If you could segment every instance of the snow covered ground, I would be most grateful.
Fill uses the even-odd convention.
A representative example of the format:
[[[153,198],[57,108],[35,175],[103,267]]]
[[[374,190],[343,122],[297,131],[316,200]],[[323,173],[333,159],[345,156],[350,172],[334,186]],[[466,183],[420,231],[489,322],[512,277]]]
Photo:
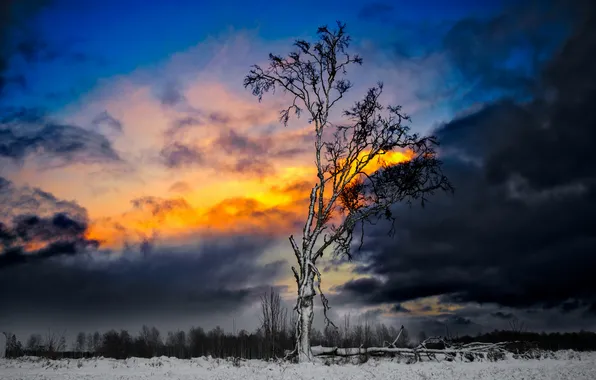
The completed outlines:
[[[387,379],[418,380],[466,379],[529,380],[542,379],[555,380],[559,379],[592,380],[596,379],[596,353],[559,352],[556,359],[534,360],[519,360],[509,359],[501,362],[447,363],[426,362],[413,364],[403,364],[386,359],[371,360],[361,365],[326,365],[322,364],[308,365],[269,363],[255,360],[241,362],[238,367],[229,361],[203,358],[184,360],[163,357],[150,359],[131,358],[126,360],[98,359],[50,361],[42,358],[0,359],[0,380],[43,379],[103,379],[107,380],[144,379],[202,379],[219,380],[240,379],[244,380],[261,379],[314,379],[318,380]]]

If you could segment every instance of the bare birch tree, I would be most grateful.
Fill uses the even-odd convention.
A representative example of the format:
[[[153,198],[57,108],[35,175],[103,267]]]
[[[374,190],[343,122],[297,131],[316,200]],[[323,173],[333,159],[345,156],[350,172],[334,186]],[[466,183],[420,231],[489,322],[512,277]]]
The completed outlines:
[[[347,52],[350,42],[344,23],[337,22],[337,28],[319,27],[317,41],[296,40],[294,50],[286,56],[270,54],[267,68],[253,65],[243,83],[260,101],[265,93],[281,90],[290,96],[289,105],[280,112],[280,121],[286,126],[292,114],[298,117],[305,111],[315,133],[314,154],[317,177],[311,191],[308,212],[302,233],[301,245],[291,235],[289,239],[298,265],[292,268],[298,288],[296,310],[298,314],[296,329],[296,353],[299,361],[313,361],[313,356],[310,344],[310,334],[314,313],[315,283],[323,305],[326,322],[333,324],[327,317],[328,302],[321,289],[321,275],[316,263],[329,247],[335,255],[344,255],[351,259],[354,232],[359,230],[361,247],[364,225],[383,217],[393,221],[392,205],[400,202],[425,201],[426,196],[437,190],[448,190],[452,187],[441,171],[441,164],[436,156],[435,147],[438,143],[434,136],[423,137],[409,133],[408,119],[399,106],[384,107],[379,101],[383,88],[382,82],[369,89],[363,99],[344,111],[344,123],[339,124],[331,121],[332,111],[353,85],[345,76],[350,65],[362,65],[362,58]],[[409,161],[394,165],[382,159],[386,154],[395,151],[406,151],[412,156]],[[373,172],[369,170],[375,163],[381,167]]]

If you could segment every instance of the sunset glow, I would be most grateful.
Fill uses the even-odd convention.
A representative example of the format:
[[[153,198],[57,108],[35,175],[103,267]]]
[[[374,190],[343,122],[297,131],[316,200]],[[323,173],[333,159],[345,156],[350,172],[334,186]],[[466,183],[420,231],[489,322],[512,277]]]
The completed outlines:
[[[195,233],[205,232],[223,234],[232,234],[249,231],[258,231],[283,237],[292,233],[294,228],[305,218],[309,193],[316,180],[316,166],[282,167],[277,175],[260,178],[247,178],[243,176],[236,179],[219,182],[215,187],[200,188],[190,193],[184,198],[152,199],[143,204],[138,204],[122,214],[96,220],[91,225],[87,237],[101,241],[104,247],[119,248],[126,242],[131,243],[157,234],[160,239],[173,239]],[[372,160],[363,170],[369,175],[384,165],[395,165],[411,159],[413,153],[396,151],[383,154]],[[211,201],[201,202],[207,198]]]

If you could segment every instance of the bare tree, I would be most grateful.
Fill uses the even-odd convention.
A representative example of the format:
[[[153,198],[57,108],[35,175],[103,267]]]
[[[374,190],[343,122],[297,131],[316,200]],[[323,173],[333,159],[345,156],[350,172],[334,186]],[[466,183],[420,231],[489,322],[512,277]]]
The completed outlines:
[[[77,352],[81,353],[85,351],[86,341],[86,334],[83,332],[79,332],[76,337],[75,341],[74,350]]]
[[[351,342],[352,338],[350,334],[350,319],[351,317],[349,313],[345,315],[344,316],[344,323],[341,329],[342,343],[342,347],[347,347],[351,345],[352,344]]]
[[[262,329],[269,347],[269,352],[271,357],[276,357],[278,353],[282,352],[277,343],[283,333],[285,333],[287,320],[287,309],[282,304],[280,295],[272,287],[269,292],[261,297],[261,307],[262,313],[260,319]]]
[[[166,341],[166,345],[170,351],[168,352],[168,356],[175,356],[179,358],[183,358],[186,357],[186,332],[179,330],[176,332],[168,332]]]
[[[395,337],[390,334],[390,331],[385,324],[381,324],[379,322],[376,326],[376,336],[375,340],[377,344],[385,345],[385,342],[389,342]]]
[[[399,339],[395,342],[394,346],[398,348],[404,348],[409,347],[411,343],[408,330],[404,327],[403,326],[401,334],[399,335]]]
[[[27,340],[26,345],[27,350],[37,353],[41,348],[42,346],[42,338],[40,334],[31,334]]]
[[[159,330],[155,327],[150,328],[144,324],[140,333],[140,337],[148,349],[149,349],[150,355],[155,356],[163,343],[161,337]]]
[[[46,353],[51,355],[57,353],[64,351],[66,348],[65,330],[60,334],[50,329],[49,329],[43,341],[43,347]]]
[[[291,96],[289,106],[280,112],[280,121],[286,126],[292,113],[298,117],[305,111],[315,133],[314,154],[317,177],[310,193],[308,213],[302,233],[301,246],[292,235],[289,239],[298,265],[292,269],[297,285],[296,353],[299,361],[313,361],[313,356],[310,343],[310,331],[314,315],[315,281],[322,301],[326,322],[333,325],[327,316],[328,302],[321,290],[321,275],[316,262],[331,247],[334,255],[344,255],[351,259],[354,231],[359,227],[361,248],[365,223],[372,223],[383,216],[394,222],[391,210],[393,204],[421,200],[423,205],[427,195],[437,190],[451,190],[451,185],[440,169],[441,163],[436,157],[435,147],[438,143],[434,136],[424,137],[409,133],[409,127],[404,124],[409,119],[398,106],[383,107],[379,101],[383,88],[382,82],[369,89],[363,99],[344,111],[345,122],[338,124],[330,120],[332,111],[353,84],[345,78],[347,68],[353,64],[362,64],[362,58],[348,53],[350,38],[346,33],[345,24],[338,22],[336,30],[321,26],[318,30],[318,40],[312,43],[300,39],[294,43],[294,50],[285,57],[270,53],[268,67],[253,66],[244,80],[244,84],[260,101],[265,93],[281,90]],[[384,159],[388,153],[405,150],[412,158],[398,165]]]
[[[97,353],[102,343],[102,339],[101,334],[97,331],[95,332],[94,333],[92,338],[93,350],[91,350],[95,353]]]
[[[524,332],[525,332],[525,326],[524,322],[520,322],[517,318],[513,318],[513,319],[509,321],[510,331],[515,334],[520,334]]]
[[[93,335],[90,333],[88,333],[86,337],[86,347],[88,352],[94,352],[95,350],[95,348],[93,342]]]

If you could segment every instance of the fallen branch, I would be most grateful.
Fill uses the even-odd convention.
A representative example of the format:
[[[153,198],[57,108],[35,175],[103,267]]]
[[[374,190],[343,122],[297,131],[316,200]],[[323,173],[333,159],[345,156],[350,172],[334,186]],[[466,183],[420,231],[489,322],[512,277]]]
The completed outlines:
[[[389,347],[393,347],[396,348],[396,344],[398,341],[404,329],[404,326],[402,325],[398,333],[396,338],[395,339],[389,346]]]
[[[433,354],[454,355],[464,353],[475,353],[478,351],[466,350],[449,350],[427,349],[396,348],[390,347],[379,347],[357,348],[342,348],[334,347],[312,346],[313,355],[318,356],[330,355],[341,356],[351,356],[369,354],[378,354],[382,353],[387,354]]]
[[[466,361],[484,360],[495,361],[504,359],[508,356],[524,359],[537,359],[550,356],[547,352],[536,349],[531,343],[517,341],[493,343],[474,342],[465,344],[456,344],[442,338],[436,337],[427,339],[414,348],[399,348],[394,346],[402,333],[403,327],[392,344],[386,347],[349,348],[314,346],[312,350],[314,356],[337,357],[372,356],[398,356],[411,358],[415,361],[421,361],[424,354],[430,360],[438,360],[452,361],[458,359]],[[428,348],[432,345],[440,345],[440,348]]]

